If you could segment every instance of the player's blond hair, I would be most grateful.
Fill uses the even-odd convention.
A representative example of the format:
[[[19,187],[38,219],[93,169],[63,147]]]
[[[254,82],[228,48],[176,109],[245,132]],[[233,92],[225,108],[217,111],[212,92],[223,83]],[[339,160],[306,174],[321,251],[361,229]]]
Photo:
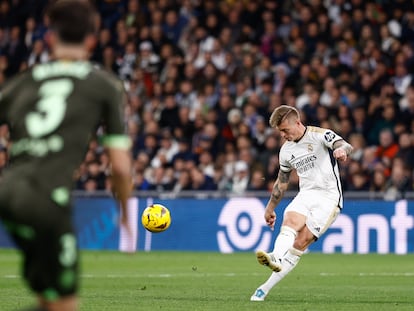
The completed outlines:
[[[273,128],[277,127],[287,118],[296,117],[294,118],[299,119],[300,117],[299,111],[294,107],[285,105],[281,105],[274,110],[270,117],[269,122],[270,126]]]

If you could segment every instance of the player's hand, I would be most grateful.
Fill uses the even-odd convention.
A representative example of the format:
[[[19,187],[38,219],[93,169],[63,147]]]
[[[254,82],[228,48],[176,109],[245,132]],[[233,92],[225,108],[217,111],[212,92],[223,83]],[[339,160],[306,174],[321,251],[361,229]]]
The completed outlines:
[[[266,223],[269,226],[272,231],[274,230],[274,226],[276,221],[276,212],[275,214],[274,210],[269,210],[271,209],[266,208],[264,216]]]
[[[333,150],[333,155],[337,160],[342,161],[346,161],[347,159],[347,155],[346,151],[341,148],[340,148]]]

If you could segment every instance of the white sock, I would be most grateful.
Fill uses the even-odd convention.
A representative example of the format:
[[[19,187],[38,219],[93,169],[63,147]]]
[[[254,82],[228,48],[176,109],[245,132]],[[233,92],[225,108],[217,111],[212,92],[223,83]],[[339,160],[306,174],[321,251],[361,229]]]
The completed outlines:
[[[275,241],[274,246],[273,253],[275,257],[279,259],[283,258],[290,248],[292,248],[295,239],[297,234],[297,232],[293,229],[287,226],[282,226],[280,230],[280,232]]]
[[[286,255],[282,258],[282,263],[283,269],[279,272],[273,272],[266,282],[262,284],[262,285],[258,287],[263,290],[266,294],[278,283],[289,273],[295,268],[299,261],[303,252],[299,250],[292,248],[287,251]]]

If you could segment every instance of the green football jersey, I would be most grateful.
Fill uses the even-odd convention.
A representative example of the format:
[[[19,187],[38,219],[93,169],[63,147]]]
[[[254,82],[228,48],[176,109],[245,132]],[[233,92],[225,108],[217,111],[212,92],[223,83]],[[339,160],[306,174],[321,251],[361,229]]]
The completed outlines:
[[[14,179],[25,178],[29,180],[41,189],[48,191],[55,189],[71,189],[73,184],[73,173],[83,160],[91,136],[101,123],[104,129],[103,144],[109,147],[128,148],[129,139],[125,133],[125,123],[123,119],[123,106],[125,102],[125,92],[121,81],[114,75],[101,69],[88,61],[55,61],[45,64],[39,64],[8,81],[0,91],[0,122],[9,124],[12,145],[10,151],[10,164],[3,177],[3,182],[13,182]]]

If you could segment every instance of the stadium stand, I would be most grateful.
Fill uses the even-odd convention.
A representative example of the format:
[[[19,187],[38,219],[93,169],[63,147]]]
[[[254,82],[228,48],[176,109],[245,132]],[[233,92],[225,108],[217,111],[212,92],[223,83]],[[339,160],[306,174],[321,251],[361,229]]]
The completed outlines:
[[[283,1],[260,0],[254,1],[232,0],[223,1],[171,0],[96,0],[99,11],[97,42],[90,58],[124,81],[129,103],[125,109],[125,121],[134,144],[134,184],[136,190],[178,191],[187,190],[205,191],[218,190],[239,193],[255,190],[269,190],[277,175],[280,138],[269,127],[267,121],[274,108],[282,104],[296,106],[308,124],[331,128],[353,143],[356,150],[350,161],[342,168],[344,191],[380,192],[392,200],[414,190],[414,10],[412,1],[313,0]],[[0,0],[0,86],[11,76],[35,64],[51,60],[47,43],[48,20],[41,14],[48,1],[30,0],[22,1]],[[110,189],[107,156],[98,142],[99,130],[96,139],[92,140],[84,161],[74,176],[77,190],[93,191]],[[7,165],[7,149],[10,141],[6,125],[0,128],[0,169]],[[297,178],[293,175],[292,190],[297,186]]]

